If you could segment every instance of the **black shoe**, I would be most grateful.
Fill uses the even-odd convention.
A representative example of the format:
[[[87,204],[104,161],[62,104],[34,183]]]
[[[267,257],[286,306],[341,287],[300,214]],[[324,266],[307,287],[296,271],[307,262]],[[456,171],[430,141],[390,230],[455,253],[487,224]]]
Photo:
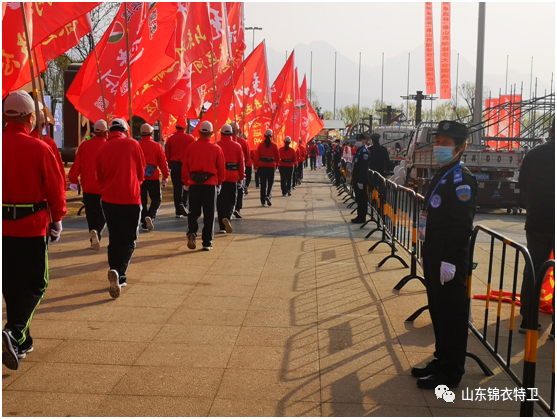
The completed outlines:
[[[18,370],[19,366],[18,347],[12,342],[12,338],[6,330],[2,330],[2,362],[8,369],[13,370]]]
[[[421,368],[420,367],[416,367],[412,368],[411,373],[413,376],[419,378],[426,377],[439,371],[440,369],[440,365],[438,360],[434,359],[433,361],[427,363],[425,367]]]
[[[239,212],[240,211],[235,210],[234,213],[235,218],[240,219],[242,219],[243,218]]]
[[[366,220],[364,219],[355,218],[350,221],[353,223],[361,224],[365,223]]]
[[[458,379],[452,378],[442,371],[437,372],[429,375],[418,379],[417,384],[419,388],[433,390],[440,385],[444,385],[450,388],[454,388],[458,387],[461,380],[460,378]]]
[[[187,247],[192,250],[196,249],[196,239],[195,235],[191,234],[189,234],[188,237]]]
[[[527,329],[528,329],[525,321],[523,321],[520,326],[519,329],[519,333],[524,334],[526,333]],[[538,323],[538,331],[542,329],[541,324]]]
[[[271,198],[266,198],[266,203],[270,208],[272,205],[270,199]]]

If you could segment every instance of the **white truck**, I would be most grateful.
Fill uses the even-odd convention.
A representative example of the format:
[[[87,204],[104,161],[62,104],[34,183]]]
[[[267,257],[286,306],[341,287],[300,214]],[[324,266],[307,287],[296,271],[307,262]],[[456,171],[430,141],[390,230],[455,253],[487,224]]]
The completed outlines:
[[[416,127],[409,125],[379,125],[374,128],[373,133],[381,135],[380,144],[386,147],[388,151],[392,167],[396,166],[399,162],[405,158],[406,152],[409,144],[412,138],[412,135]]]

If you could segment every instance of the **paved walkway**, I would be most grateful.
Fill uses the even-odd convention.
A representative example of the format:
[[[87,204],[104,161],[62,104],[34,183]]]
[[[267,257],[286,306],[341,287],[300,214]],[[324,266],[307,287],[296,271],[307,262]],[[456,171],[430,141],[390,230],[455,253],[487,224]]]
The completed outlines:
[[[352,216],[322,171],[305,173],[305,183],[288,198],[280,198],[276,188],[272,208],[262,208],[253,185],[242,212],[245,219],[232,221],[235,234],[216,236],[213,252],[191,251],[186,247],[186,221],[173,218],[173,204],[164,203],[153,232],[141,233],[128,273],[128,286],[115,301],[108,294],[106,240],[99,254],[89,250],[84,216],[67,217],[61,242],[50,247],[50,285],[31,326],[36,350],[23,360],[17,373],[3,368],[3,416],[443,416],[518,416],[518,402],[463,402],[461,389],[515,387],[472,335],[468,349],[481,356],[496,373],[488,380],[473,361],[467,362],[467,372],[452,404],[436,398],[434,392],[418,389],[409,369],[432,358],[434,338],[427,311],[411,325],[403,320],[426,302],[425,290],[418,281],[411,282],[399,293],[392,288],[406,272],[395,259],[379,269],[375,266],[389,251],[385,244],[372,253],[367,250],[378,238],[363,239],[367,231],[347,222]],[[516,335],[513,361],[520,367],[524,337]],[[540,358],[550,363],[553,345],[541,338]],[[485,302],[473,301],[474,317],[483,318]],[[485,293],[485,284],[475,279],[475,293]],[[542,317],[545,334],[550,317]],[[488,260],[479,252],[479,262]],[[509,322],[504,310],[502,322]]]

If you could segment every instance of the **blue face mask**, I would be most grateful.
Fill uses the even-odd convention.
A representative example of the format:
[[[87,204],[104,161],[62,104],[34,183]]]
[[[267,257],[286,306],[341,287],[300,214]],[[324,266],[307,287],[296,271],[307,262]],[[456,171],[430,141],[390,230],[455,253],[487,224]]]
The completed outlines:
[[[457,156],[452,155],[452,150],[456,147],[444,146],[435,146],[434,149],[434,153],[435,157],[441,165],[445,165],[449,163]]]

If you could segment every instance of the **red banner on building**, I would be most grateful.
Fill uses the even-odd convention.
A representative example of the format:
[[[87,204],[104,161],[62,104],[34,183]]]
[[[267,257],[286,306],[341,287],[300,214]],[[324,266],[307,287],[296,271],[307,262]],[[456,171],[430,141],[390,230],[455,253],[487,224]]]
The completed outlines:
[[[436,93],[434,58],[433,24],[432,2],[426,2],[425,5],[425,63],[426,85],[426,94],[430,95]]]
[[[450,2],[442,2],[441,29],[441,42],[440,65],[440,99],[451,99],[451,47],[450,28],[451,24],[450,19],[450,11],[451,9]]]

